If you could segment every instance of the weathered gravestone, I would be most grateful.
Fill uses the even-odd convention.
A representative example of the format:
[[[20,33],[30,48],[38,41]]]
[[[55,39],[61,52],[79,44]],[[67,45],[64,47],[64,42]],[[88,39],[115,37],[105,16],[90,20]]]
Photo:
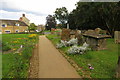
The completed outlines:
[[[60,36],[62,31],[61,29],[56,29],[56,34]]]
[[[77,30],[76,38],[78,39],[78,44],[80,44],[78,45],[83,44],[83,39],[82,32],[79,30]]]
[[[120,43],[120,31],[115,31],[114,33],[114,37],[115,43]]]
[[[70,31],[72,30],[64,28],[62,30],[61,36],[61,40],[67,41],[70,40]]]
[[[71,30],[70,33],[70,39],[75,38],[76,38],[77,30]]]
[[[100,28],[96,28],[94,31],[97,33],[95,34],[100,34],[101,29]]]
[[[95,31],[95,30],[89,30],[87,31],[83,34],[84,38],[84,42],[85,42],[90,45],[91,49],[94,50],[102,50],[106,49],[106,38],[110,38],[110,36],[108,35],[103,35],[99,34],[100,33]]]
[[[55,28],[51,28],[51,34],[55,34]]]

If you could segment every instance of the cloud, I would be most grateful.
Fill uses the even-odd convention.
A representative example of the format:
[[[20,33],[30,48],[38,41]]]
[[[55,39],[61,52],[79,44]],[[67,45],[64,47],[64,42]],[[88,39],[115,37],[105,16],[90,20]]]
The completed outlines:
[[[11,12],[3,10],[0,10],[1,16],[0,14],[0,19],[6,19],[19,20],[19,19],[22,15],[23,13],[27,15],[26,16],[30,21],[31,23],[35,23],[36,25],[41,24],[45,24],[46,20],[45,21],[46,17],[47,16],[39,16],[31,13],[21,12]]]
[[[0,0],[0,6],[2,6],[2,18],[5,18],[18,19],[18,17],[20,17],[23,13],[27,14],[25,15],[29,17],[27,18],[30,18],[30,21],[35,21],[35,23],[39,23],[37,22],[44,24],[45,22],[45,20],[46,16],[50,14],[53,15],[55,10],[57,9],[55,8],[65,7],[67,8],[69,12],[73,10],[74,8],[75,10],[75,4],[80,0]]]

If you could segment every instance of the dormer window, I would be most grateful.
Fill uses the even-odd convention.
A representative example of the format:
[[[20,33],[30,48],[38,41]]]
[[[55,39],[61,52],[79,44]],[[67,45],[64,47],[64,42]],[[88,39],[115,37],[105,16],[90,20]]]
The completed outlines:
[[[18,23],[16,23],[15,26],[20,26],[20,24]]]
[[[2,24],[2,27],[7,27],[7,25],[6,24]]]

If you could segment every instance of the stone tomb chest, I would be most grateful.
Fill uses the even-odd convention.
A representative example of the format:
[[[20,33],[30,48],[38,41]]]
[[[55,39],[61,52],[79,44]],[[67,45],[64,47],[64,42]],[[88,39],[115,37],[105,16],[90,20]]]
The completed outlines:
[[[111,37],[108,35],[103,35],[99,34],[97,35],[93,35],[83,34],[85,42],[90,45],[91,49],[94,50],[102,50],[106,49],[106,39]]]

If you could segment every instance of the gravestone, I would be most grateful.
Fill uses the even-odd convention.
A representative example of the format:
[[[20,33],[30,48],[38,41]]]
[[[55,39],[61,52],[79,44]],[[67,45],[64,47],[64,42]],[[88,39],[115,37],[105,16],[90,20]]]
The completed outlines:
[[[120,43],[120,31],[115,31],[114,33],[114,37],[115,43]]]
[[[98,28],[95,29],[96,34],[100,34],[100,33],[102,29]]]
[[[58,36],[62,36],[61,35],[62,30],[60,29],[56,29],[56,33]]]
[[[77,31],[75,30],[71,30],[70,35],[70,39],[75,38],[76,38]]]
[[[62,30],[61,36],[61,40],[68,41],[70,40],[70,31],[72,30],[64,28]]]
[[[76,38],[78,39],[78,44],[80,44],[78,45],[83,44],[83,38],[81,30],[77,30]]]
[[[51,28],[51,34],[55,34],[55,28]]]

